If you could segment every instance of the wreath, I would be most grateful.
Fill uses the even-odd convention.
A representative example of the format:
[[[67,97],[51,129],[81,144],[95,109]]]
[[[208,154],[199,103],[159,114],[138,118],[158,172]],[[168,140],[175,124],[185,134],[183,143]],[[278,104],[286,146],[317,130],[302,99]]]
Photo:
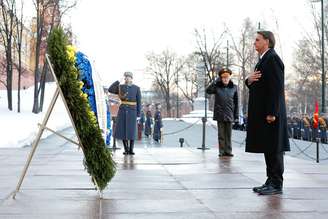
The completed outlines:
[[[62,28],[58,27],[53,29],[48,38],[48,51],[52,65],[60,87],[63,93],[74,122],[81,141],[83,153],[85,157],[83,163],[87,171],[90,175],[94,184],[99,187],[100,191],[104,189],[115,174],[116,170],[116,165],[112,157],[111,151],[106,146],[99,127],[96,116],[89,103],[89,93],[82,90],[85,85],[80,79],[81,77],[80,73],[76,65],[76,53],[73,47],[68,45],[68,40]]]

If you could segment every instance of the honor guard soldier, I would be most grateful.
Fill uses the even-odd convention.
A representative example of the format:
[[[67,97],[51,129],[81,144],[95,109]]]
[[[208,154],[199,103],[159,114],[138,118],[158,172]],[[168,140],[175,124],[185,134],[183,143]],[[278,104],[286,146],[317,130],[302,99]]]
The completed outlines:
[[[161,112],[160,113],[161,107],[162,106],[158,103],[154,106],[156,106],[156,111],[154,117],[154,126],[153,139],[157,142],[159,142],[161,140],[162,134],[162,130],[163,126]]]
[[[327,143],[327,125],[326,120],[323,116],[318,118],[320,119],[318,120],[319,122],[320,136],[322,144],[323,143]]]
[[[118,81],[115,82],[109,87],[108,92],[116,94],[120,97],[121,102],[118,113],[116,122],[116,126],[114,134],[114,138],[123,140],[124,150],[124,155],[134,155],[133,148],[134,150],[134,141],[136,137],[137,117],[140,117],[141,105],[141,95],[140,88],[132,83],[133,78],[133,74],[130,72],[124,72],[124,84],[122,84]]]
[[[315,128],[314,125],[315,124],[314,117],[312,117],[310,121],[311,121],[312,136],[312,142],[316,142],[317,138],[321,136],[318,135],[318,128]]]
[[[142,108],[141,112],[140,117],[138,121],[138,140],[141,140],[142,139],[142,135],[144,128],[145,118],[144,111]]]
[[[303,117],[303,130],[304,128],[303,137],[302,135],[303,140],[310,141],[311,139],[311,129],[310,118],[308,116],[304,116],[306,117]]]
[[[146,106],[146,114],[145,129],[145,136],[148,138],[152,133],[152,128],[153,122],[151,110],[151,106],[152,105],[148,104]]]

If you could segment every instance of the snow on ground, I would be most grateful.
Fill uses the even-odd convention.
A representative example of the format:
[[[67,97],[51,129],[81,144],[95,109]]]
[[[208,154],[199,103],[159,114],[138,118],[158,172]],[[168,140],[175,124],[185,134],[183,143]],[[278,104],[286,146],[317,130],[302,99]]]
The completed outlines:
[[[7,107],[7,94],[6,90],[0,90],[0,147],[21,147],[32,143],[38,131],[38,123],[41,123],[49,106],[50,102],[55,90],[55,83],[46,83],[45,100],[43,112],[36,114],[32,113],[34,87],[31,87],[25,90],[21,90],[21,113],[17,113],[17,91],[13,91],[13,111],[9,111]],[[47,126],[48,127],[54,130],[61,130],[71,126],[69,118],[65,110],[61,97],[58,97],[57,101],[49,120]],[[42,137],[43,139],[53,133],[45,131]]]
[[[194,124],[202,124],[202,117],[206,116],[205,115],[205,110],[195,110],[193,111],[192,111],[188,114],[184,115],[180,118],[163,118],[163,121],[183,121],[187,123]],[[217,123],[217,122],[213,120],[213,112],[209,110],[207,110],[207,125],[212,125],[210,124],[216,125]]]
[[[196,111],[192,111],[188,114],[182,116],[181,120],[187,123],[196,124],[202,124],[202,117],[206,116],[205,115],[205,110],[194,110]],[[212,125],[210,124],[216,125],[216,121],[213,120],[213,112],[209,110],[207,110],[207,125]]]

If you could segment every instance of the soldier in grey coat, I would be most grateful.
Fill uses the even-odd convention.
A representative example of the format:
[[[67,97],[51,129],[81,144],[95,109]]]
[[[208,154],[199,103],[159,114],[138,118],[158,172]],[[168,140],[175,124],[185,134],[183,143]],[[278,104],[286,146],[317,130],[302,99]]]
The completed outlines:
[[[152,105],[148,104],[146,106],[146,114],[145,129],[144,131],[145,135],[147,138],[152,135],[152,129],[153,121],[151,109],[151,106]]]
[[[217,121],[218,132],[219,144],[219,156],[233,156],[231,144],[232,122],[238,122],[239,115],[238,106],[238,96],[237,87],[230,79],[232,73],[230,69],[224,68],[219,71],[219,78],[209,85],[206,90],[207,94],[215,94],[214,116],[213,119]]]
[[[109,88],[108,91],[118,95],[121,101],[121,105],[120,105],[117,117],[115,131],[113,136],[117,139],[122,139],[124,147],[124,153],[122,154],[128,155],[126,154],[134,155],[133,148],[134,150],[134,141],[136,137],[136,127],[137,117],[140,117],[141,105],[141,95],[140,88],[132,83],[133,75],[131,72],[125,72],[124,77],[125,83],[121,85],[119,81],[114,82]]]
[[[156,106],[156,111],[154,117],[154,124],[153,139],[157,142],[159,142],[161,140],[162,136],[162,132],[163,126],[161,112],[161,106],[158,102],[155,106]]]

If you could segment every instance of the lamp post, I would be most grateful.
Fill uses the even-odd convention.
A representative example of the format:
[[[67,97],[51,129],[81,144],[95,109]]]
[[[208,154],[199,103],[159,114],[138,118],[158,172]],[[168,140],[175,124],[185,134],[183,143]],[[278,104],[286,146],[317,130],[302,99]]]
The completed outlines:
[[[322,107],[321,112],[324,113],[326,112],[325,107],[325,86],[326,76],[325,72],[324,57],[324,9],[323,0],[312,0],[312,2],[321,2],[321,60],[322,78]]]
[[[203,71],[204,75],[204,117],[202,117],[202,145],[197,149],[200,149],[204,151],[209,149],[205,144],[206,132],[207,114],[207,96],[206,92],[207,82],[207,73],[204,67],[205,66],[198,66],[198,70],[201,71]]]
[[[321,0],[321,26],[322,30],[321,37],[322,38],[321,41],[322,45],[320,46],[322,47],[321,54],[321,58],[322,76],[322,113],[325,113],[325,80],[326,76],[325,74],[324,57],[324,11],[323,0]]]
[[[227,57],[226,59],[228,60],[226,60],[227,64],[226,62],[226,67],[229,68],[229,40],[227,40],[227,55],[226,53]]]
[[[177,77],[176,81],[177,89],[177,93],[176,108],[177,108],[176,111],[176,118],[179,118],[179,75],[177,70]]]

